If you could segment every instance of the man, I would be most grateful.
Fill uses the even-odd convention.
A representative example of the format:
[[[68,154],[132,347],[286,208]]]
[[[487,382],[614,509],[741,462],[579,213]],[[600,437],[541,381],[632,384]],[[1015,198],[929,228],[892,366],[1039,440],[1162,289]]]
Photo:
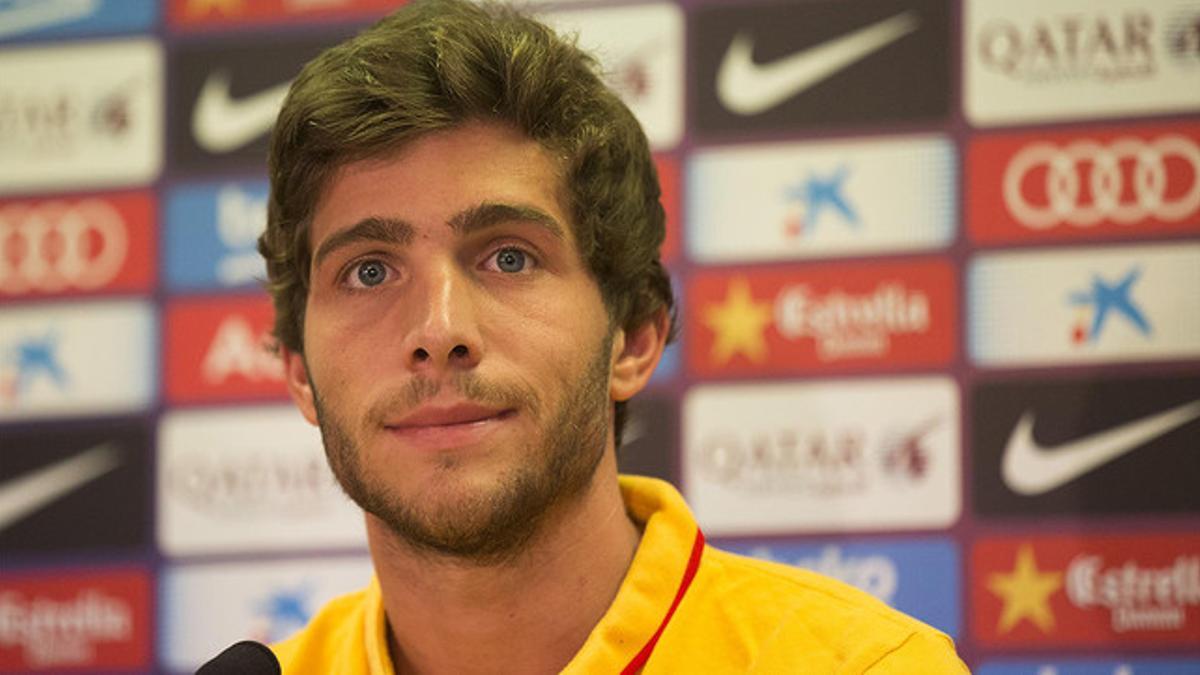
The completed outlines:
[[[504,8],[453,1],[415,2],[304,67],[282,108],[271,143],[269,223],[260,243],[268,268],[289,389],[306,419],[320,427],[330,464],[345,491],[364,509],[376,578],[366,590],[330,602],[300,634],[274,647],[287,673],[964,672],[947,637],[842,584],[799,570],[737,557],[708,547],[679,495],[665,482],[617,476],[616,460],[626,401],[645,386],[672,333],[672,295],[659,255],[664,226],[657,179],[644,135],[629,111],[598,79],[593,61],[543,26]]]

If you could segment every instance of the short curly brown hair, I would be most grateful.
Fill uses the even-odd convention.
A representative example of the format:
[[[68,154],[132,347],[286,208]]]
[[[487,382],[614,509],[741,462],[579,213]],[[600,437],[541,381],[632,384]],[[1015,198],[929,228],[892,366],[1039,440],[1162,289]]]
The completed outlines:
[[[601,80],[596,60],[542,24],[508,7],[457,0],[416,0],[351,39],[328,50],[306,65],[293,83],[274,128],[269,149],[270,190],[267,226],[257,245],[267,263],[268,285],[275,307],[274,335],[281,346],[303,353],[303,329],[311,253],[309,235],[311,217],[327,180],[338,168],[353,161],[382,156],[423,135],[476,120],[494,120],[513,125],[561,159],[569,210],[581,255],[600,288],[612,325],[630,330],[666,311],[674,335],[673,295],[659,252],[664,236],[664,217],[657,174],[644,132],[630,111]],[[617,404],[618,440],[625,406]]]

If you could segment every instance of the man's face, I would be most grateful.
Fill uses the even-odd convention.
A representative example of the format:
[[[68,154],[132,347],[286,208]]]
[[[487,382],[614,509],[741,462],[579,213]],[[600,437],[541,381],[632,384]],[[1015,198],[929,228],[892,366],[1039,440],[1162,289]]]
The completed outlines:
[[[612,333],[599,290],[580,255],[561,197],[563,181],[552,158],[539,144],[506,127],[474,124],[422,137],[388,158],[351,163],[333,176],[317,205],[309,235],[313,257],[304,331],[304,355],[287,354],[289,383],[306,418],[320,425],[333,472],[353,499],[417,548],[472,559],[494,559],[517,551],[548,511],[584,492],[608,444],[611,409],[610,373],[625,340],[622,331]]]

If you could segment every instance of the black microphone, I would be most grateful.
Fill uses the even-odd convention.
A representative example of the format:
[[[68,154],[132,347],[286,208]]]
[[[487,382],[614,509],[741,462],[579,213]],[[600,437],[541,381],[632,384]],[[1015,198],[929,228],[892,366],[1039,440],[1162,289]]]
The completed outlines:
[[[245,640],[232,645],[203,665],[196,671],[195,675],[281,675],[281,666],[272,651],[265,645],[255,641]]]

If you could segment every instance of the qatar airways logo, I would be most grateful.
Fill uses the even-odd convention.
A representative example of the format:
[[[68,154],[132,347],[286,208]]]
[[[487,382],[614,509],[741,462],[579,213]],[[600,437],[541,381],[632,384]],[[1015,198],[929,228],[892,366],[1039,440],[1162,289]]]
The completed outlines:
[[[1101,555],[1079,555],[1072,559],[1066,571],[1066,593],[1071,602],[1082,609],[1103,608],[1110,611],[1112,630],[1118,633],[1141,631],[1179,630],[1185,627],[1187,608],[1200,606],[1200,555],[1177,556],[1172,564],[1162,567],[1144,567],[1131,560],[1117,565],[1107,564]]]
[[[901,281],[879,283],[870,293],[855,294],[835,289],[821,296],[805,284],[785,287],[778,296],[775,305],[775,327],[781,335],[789,340],[814,339],[819,360],[830,361],[843,358],[887,355],[893,336],[925,333],[930,327],[930,300],[924,292],[910,289]]]
[[[1082,79],[1097,79],[1105,82],[1153,76],[1156,69],[1152,41],[1155,30],[1154,17],[1146,11],[1129,10],[1116,17],[1078,13],[1056,13],[1037,18],[1028,25],[1020,25],[1008,20],[998,19],[985,24],[979,34],[977,45],[979,57],[984,65],[1007,76],[1031,82],[1055,82]]]
[[[265,514],[298,517],[325,513],[331,501],[341,499],[339,489],[322,456],[315,454],[300,455],[288,452],[253,452],[219,457],[197,453],[181,456],[167,468],[168,488],[172,494],[193,508],[208,514],[227,517]]]
[[[932,453],[927,439],[941,424],[936,418],[915,424],[875,433],[864,427],[844,427],[830,428],[787,426],[768,431],[744,433],[731,432],[714,434],[701,440],[697,458],[702,475],[711,481],[745,490],[809,494],[820,496],[843,496],[868,492],[876,482],[922,483],[929,473]]]
[[[58,91],[50,93],[18,90],[0,99],[0,142],[16,144],[19,139],[25,150],[52,154],[69,151],[89,135],[124,137],[130,130],[132,89],[141,83],[135,82],[102,93],[94,100],[86,100],[81,94]]]
[[[126,601],[97,590],[83,590],[70,599],[60,601],[44,597],[28,597],[18,592],[0,592],[0,649],[20,648],[29,667],[43,669],[89,665],[95,661],[98,644],[129,642],[133,637],[133,611]]]
[[[5,48],[0,56],[0,192],[17,193],[60,191],[63,187],[106,186],[145,184],[156,178],[162,165],[162,46],[156,39],[148,38],[62,43],[46,46]]]

